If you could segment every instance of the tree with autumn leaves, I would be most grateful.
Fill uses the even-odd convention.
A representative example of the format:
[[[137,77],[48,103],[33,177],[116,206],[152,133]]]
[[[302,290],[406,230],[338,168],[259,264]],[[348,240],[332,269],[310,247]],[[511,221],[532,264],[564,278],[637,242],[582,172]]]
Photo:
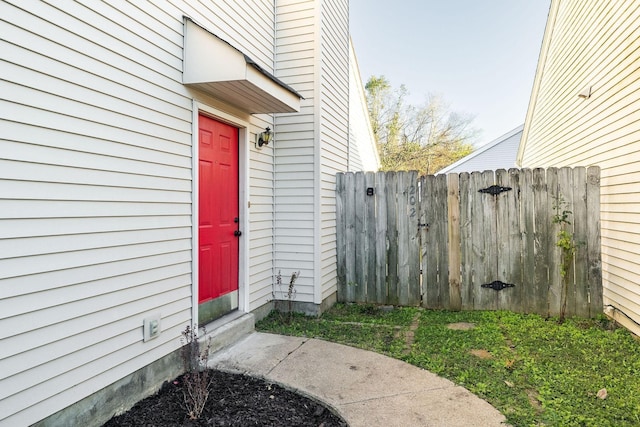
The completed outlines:
[[[381,160],[381,170],[416,170],[423,174],[432,174],[472,152],[473,148],[470,142],[476,133],[471,127],[472,118],[451,112],[441,97],[433,95],[428,96],[426,102],[420,106],[409,105],[406,100],[408,92],[403,84],[395,90],[384,76],[371,76],[365,86],[369,113]]]

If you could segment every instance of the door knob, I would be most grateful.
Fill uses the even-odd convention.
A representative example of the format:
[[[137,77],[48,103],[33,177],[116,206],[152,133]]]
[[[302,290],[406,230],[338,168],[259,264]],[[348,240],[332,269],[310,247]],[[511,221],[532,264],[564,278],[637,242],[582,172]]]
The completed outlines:
[[[239,230],[235,230],[234,232],[234,236],[238,236],[237,237],[242,235],[242,232]]]

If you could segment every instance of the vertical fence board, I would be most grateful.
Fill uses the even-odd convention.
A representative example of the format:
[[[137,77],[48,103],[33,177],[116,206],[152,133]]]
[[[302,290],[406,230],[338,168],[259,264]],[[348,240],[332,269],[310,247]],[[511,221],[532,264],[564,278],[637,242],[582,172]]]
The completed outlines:
[[[462,306],[461,283],[461,249],[460,220],[460,199],[459,174],[448,174],[447,181],[448,190],[447,194],[448,216],[448,240],[449,244],[448,257],[448,268],[449,308],[452,310],[461,310]]]
[[[482,208],[481,212],[484,220],[484,229],[481,236],[484,240],[484,258],[485,262],[484,275],[481,280],[481,284],[485,284],[490,283],[496,280],[497,272],[497,241],[495,237],[497,233],[497,223],[496,196],[484,193],[478,193],[473,196],[479,198]],[[480,309],[487,310],[498,310],[498,297],[497,292],[489,288],[478,288],[479,293]],[[482,188],[487,188],[495,183],[493,171],[484,171],[482,174]]]
[[[558,233],[561,230],[559,224],[550,223],[548,231],[547,250],[549,261],[549,310],[548,315],[557,317],[560,313],[560,308],[562,291],[562,287],[560,273],[560,251],[556,244]],[[547,179],[547,203],[548,211],[546,215],[546,220],[551,221],[556,213],[558,200],[561,195],[559,185],[558,168],[549,168],[546,173]]]
[[[590,300],[590,316],[595,316],[602,313],[603,309],[603,300],[602,279],[601,256],[600,212],[600,169],[597,167],[589,167],[587,170],[587,187],[586,191],[587,207],[587,224],[589,236],[587,242],[588,281]]]
[[[387,227],[388,245],[387,258],[388,262],[387,283],[388,304],[398,304],[398,293],[397,289],[398,283],[398,272],[397,268],[398,262],[398,243],[397,220],[396,200],[397,190],[396,180],[397,174],[394,172],[388,172],[386,178],[386,184],[385,188],[387,204]]]
[[[398,303],[401,305],[407,305],[408,297],[409,265],[409,249],[408,210],[408,198],[407,177],[406,172],[397,172],[397,211],[398,249],[398,278],[397,291]]]
[[[448,208],[448,202],[447,179],[446,175],[436,175],[436,193],[437,207],[436,215],[438,255],[437,264],[438,278],[437,276],[439,290],[438,295],[438,300],[439,306],[446,309],[450,309],[449,269],[449,257],[448,224],[449,219]]]
[[[420,290],[422,296],[422,305],[425,306],[427,287],[427,280],[426,280],[429,262],[429,258],[431,251],[428,245],[428,237],[429,221],[426,212],[431,201],[426,192],[426,177],[422,175],[419,179],[419,220],[420,253],[420,271],[421,275]]]
[[[366,293],[366,297],[365,301],[374,303],[377,299],[376,290],[376,232],[375,209],[375,174],[372,172],[366,172],[364,175],[364,186],[360,191],[365,194],[365,202],[363,209],[365,216],[365,282],[364,284]],[[371,195],[367,194],[370,188],[374,191]]]
[[[535,305],[535,284],[534,280],[535,270],[535,246],[534,221],[533,172],[531,169],[523,169],[521,175],[520,196],[521,216],[520,231],[523,239],[522,246],[522,270],[521,275],[522,279],[521,294],[522,303],[521,307],[523,312],[528,313],[536,312]]]
[[[496,273],[494,280],[498,280],[505,283],[514,284],[517,288],[520,283],[514,283],[511,278],[510,251],[510,246],[509,211],[510,207],[509,200],[513,194],[513,189],[491,197],[495,206],[496,214],[495,249]],[[509,301],[506,301],[514,288],[507,288],[496,293],[498,309],[504,309]],[[504,169],[499,169],[495,171],[495,182],[497,186],[508,187],[509,185],[508,172]],[[492,237],[487,236],[488,240]],[[489,198],[489,196],[484,197]]]
[[[588,275],[587,252],[588,248],[587,219],[586,180],[586,168],[577,168],[573,170],[573,224],[574,240],[576,247],[574,259],[575,301],[573,305],[571,315],[585,317],[589,317],[589,296],[587,279]]]
[[[377,172],[375,176],[375,197],[376,203],[375,210],[376,216],[375,220],[376,230],[376,244],[375,287],[375,302],[382,304],[387,302],[387,242],[387,210],[386,175],[384,172]]]
[[[397,217],[398,231],[398,300],[400,305],[412,305],[416,302],[410,297],[417,292],[410,290],[411,286],[419,287],[417,271],[419,267],[417,255],[418,251],[414,248],[417,244],[417,235],[418,231],[417,227],[416,194],[416,186],[417,174],[414,172],[399,172],[398,177],[397,208],[398,213]]]
[[[437,262],[436,221],[435,214],[437,201],[435,195],[435,175],[424,176],[421,185],[423,186],[422,197],[424,201],[421,206],[424,219],[425,228],[423,245],[425,252],[422,268],[424,293],[422,303],[425,308],[439,308],[437,304],[438,297],[437,276]]]
[[[366,199],[364,173],[358,171],[355,175],[355,190],[352,197],[354,198],[356,204],[355,209],[355,227],[356,245],[355,262],[356,266],[355,279],[355,302],[366,302],[366,258],[367,254],[366,241],[366,216],[365,203]]]
[[[472,310],[474,306],[473,283],[473,249],[472,228],[471,224],[473,215],[471,208],[472,205],[469,196],[471,193],[471,179],[469,173],[460,173],[459,178],[460,234],[460,255],[461,271],[460,284],[461,288],[460,293],[461,303],[461,310]]]
[[[408,299],[408,304],[414,306],[419,305],[421,301],[420,282],[420,251],[419,230],[418,221],[420,216],[418,198],[418,173],[412,170],[407,176],[409,188],[408,203],[409,215],[408,220],[409,242],[409,276]]]
[[[573,240],[575,219],[574,214],[575,210],[573,200],[573,187],[572,168],[564,167],[558,170],[559,191],[565,203],[563,209],[567,209],[569,213],[568,218],[569,224],[563,226]],[[560,312],[568,316],[575,312],[576,295],[574,279],[575,272],[574,270],[573,255],[569,254],[571,262],[564,272],[564,277],[560,276],[561,286]],[[561,249],[559,260],[562,264],[564,257]]]
[[[506,283],[514,284],[514,287],[506,289],[499,293],[499,303],[500,307],[521,313],[524,311],[522,297],[523,293],[522,270],[523,235],[521,231],[521,182],[522,174],[520,170],[512,168],[505,172],[497,184],[512,188],[504,194],[505,197],[498,203],[505,206],[507,214],[502,216],[506,220],[503,235],[504,244],[502,248],[506,250],[501,258],[503,258],[505,279]]]
[[[548,201],[547,194],[550,190],[546,180],[546,170],[539,168],[533,169],[533,179],[534,219],[535,228],[534,235],[534,276],[533,299],[530,307],[533,312],[543,315],[548,315],[549,309],[548,292],[549,294],[549,238],[550,222]]]
[[[345,222],[346,237],[345,250],[346,254],[345,275],[345,300],[349,302],[355,301],[355,278],[356,264],[355,260],[356,246],[355,224],[356,208],[354,195],[355,189],[355,175],[346,173],[344,182],[345,190],[344,195],[346,199],[344,201],[346,219]]]
[[[345,173],[338,173],[336,176],[336,246],[337,268],[337,300],[340,302],[345,302],[346,282],[346,229],[345,222],[346,218],[344,202],[345,199],[344,188]]]
[[[481,309],[484,305],[483,299],[484,299],[487,291],[480,286],[485,283],[487,265],[488,261],[485,255],[485,238],[487,235],[485,229],[485,221],[483,203],[484,199],[479,190],[486,188],[482,172],[474,172],[470,174],[469,199],[469,203],[471,207],[471,213],[469,217],[471,232],[471,242],[467,245],[470,246],[469,252],[473,271],[471,284],[474,304],[474,308]]]

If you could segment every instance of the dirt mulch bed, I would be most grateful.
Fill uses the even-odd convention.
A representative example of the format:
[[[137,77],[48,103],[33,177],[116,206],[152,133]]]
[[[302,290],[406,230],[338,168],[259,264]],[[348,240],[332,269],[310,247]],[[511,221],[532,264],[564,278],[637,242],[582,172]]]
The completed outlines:
[[[166,427],[171,426],[280,426],[321,427],[347,427],[346,423],[323,405],[277,385],[249,376],[213,371],[213,379],[208,400],[202,416],[196,420],[190,420],[185,410],[182,386],[182,377],[165,384],[158,393],[139,402],[129,411],[108,421],[103,427],[142,426]]]

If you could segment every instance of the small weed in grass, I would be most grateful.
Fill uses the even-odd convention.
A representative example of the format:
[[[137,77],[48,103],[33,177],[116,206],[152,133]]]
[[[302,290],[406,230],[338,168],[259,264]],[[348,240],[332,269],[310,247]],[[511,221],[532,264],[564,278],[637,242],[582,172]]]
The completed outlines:
[[[396,308],[388,311],[372,305],[338,304],[319,318],[310,318],[299,315],[293,317],[290,324],[279,323],[278,316],[271,316],[258,323],[257,329],[276,333],[320,338],[383,353],[431,371],[462,385],[488,401],[502,412],[513,426],[640,426],[640,342],[624,329],[615,329],[605,317],[590,320],[568,319],[560,325],[556,319],[545,319],[536,315],[523,315],[507,312],[454,312],[421,310],[417,308]],[[452,330],[447,325],[460,322],[473,323],[474,329]],[[598,392],[606,388],[607,398],[598,398]],[[413,334],[411,341],[405,339],[409,333]]]

